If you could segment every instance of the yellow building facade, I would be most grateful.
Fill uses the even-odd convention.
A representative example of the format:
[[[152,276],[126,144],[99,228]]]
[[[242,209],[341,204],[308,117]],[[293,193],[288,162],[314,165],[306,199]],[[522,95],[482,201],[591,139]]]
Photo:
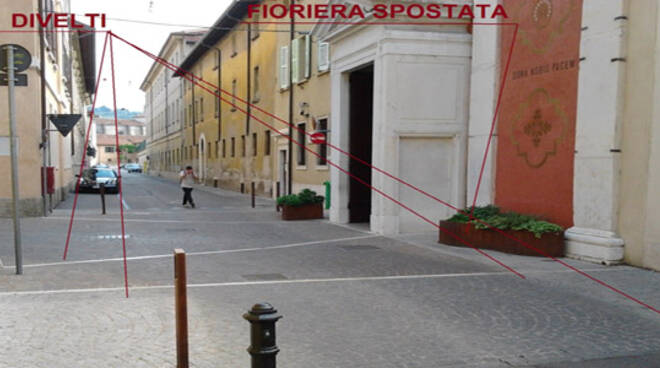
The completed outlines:
[[[307,34],[312,26],[292,30],[288,22],[273,24],[258,24],[258,18],[247,19],[247,7],[259,1],[235,2],[217,21],[181,64],[182,69],[204,80],[191,83],[192,75],[184,76],[184,93],[183,164],[192,166],[206,185],[226,188],[239,191],[248,191],[253,182],[258,194],[272,196],[288,193],[291,188],[294,193],[305,187],[323,192],[323,183],[329,179],[327,163],[297,145],[289,143],[288,123],[309,133],[314,130],[328,130],[329,94],[328,67],[317,68],[318,45]],[[293,129],[293,139],[325,157],[327,149],[312,146],[308,137]]]
[[[39,32],[0,33],[0,44],[17,44],[25,48],[32,55],[32,64],[22,73],[27,75],[28,86],[15,86],[16,115],[18,146],[18,172],[20,199],[19,205],[21,214],[27,216],[45,215],[63,199],[74,185],[77,173],[84,156],[86,165],[90,159],[82,152],[89,119],[85,111],[91,101],[90,97],[94,90],[96,69],[95,60],[95,36],[82,30],[78,32],[45,32],[43,38],[43,49]],[[0,217],[11,216],[11,163],[9,151],[8,87],[0,85],[0,170],[5,173],[0,181]],[[70,12],[70,1],[43,1],[43,10],[36,0],[0,2],[0,23],[11,24],[11,14],[16,13],[34,13],[51,11]],[[58,132],[46,116],[50,114],[81,114],[80,120],[65,138]],[[53,193],[43,193],[41,175],[43,165],[53,168]],[[52,22],[44,28],[53,30]]]

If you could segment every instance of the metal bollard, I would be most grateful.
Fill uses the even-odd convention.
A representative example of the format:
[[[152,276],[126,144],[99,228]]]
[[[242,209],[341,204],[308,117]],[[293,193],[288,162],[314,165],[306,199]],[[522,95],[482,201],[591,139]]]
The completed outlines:
[[[242,317],[251,323],[251,345],[247,350],[251,356],[251,368],[276,368],[276,354],[280,351],[276,344],[275,324],[282,316],[268,303],[257,303]]]
[[[252,208],[255,208],[255,182],[251,182],[251,204]]]
[[[279,180],[276,184],[276,201],[280,196],[280,183]],[[276,211],[279,212],[280,210],[280,206],[276,203]]]
[[[104,183],[100,183],[100,188],[99,190],[101,198],[102,208],[102,215],[105,215],[106,213],[105,194],[105,185]]]

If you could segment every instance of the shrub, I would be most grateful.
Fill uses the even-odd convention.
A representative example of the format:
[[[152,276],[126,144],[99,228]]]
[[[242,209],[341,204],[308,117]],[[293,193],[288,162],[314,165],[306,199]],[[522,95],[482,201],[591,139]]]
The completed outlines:
[[[543,233],[558,233],[564,230],[558,225],[545,221],[533,216],[521,214],[513,212],[501,212],[497,206],[490,205],[479,207],[469,207],[451,217],[446,221],[461,223],[469,223],[473,224],[475,229],[482,230],[492,228],[502,230],[527,231],[531,232],[539,239]]]
[[[316,194],[317,193],[309,189],[303,189],[300,193],[296,194],[292,194],[283,196],[277,198],[277,204],[281,206],[283,205],[294,206],[300,206],[308,204],[312,204],[321,203],[324,201],[324,197]]]

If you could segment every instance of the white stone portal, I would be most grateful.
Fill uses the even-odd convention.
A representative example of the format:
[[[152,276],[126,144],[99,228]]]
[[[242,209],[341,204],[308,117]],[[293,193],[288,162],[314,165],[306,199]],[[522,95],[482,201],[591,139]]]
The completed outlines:
[[[574,226],[566,231],[566,254],[571,257],[607,263],[616,263],[623,259],[623,241],[616,233],[618,205],[618,188],[620,177],[620,137],[623,102],[622,94],[624,87],[625,63],[613,59],[625,57],[625,47],[623,33],[625,23],[614,19],[625,13],[624,0],[613,0],[597,4],[589,1],[584,2],[582,20],[583,29],[580,45],[580,55],[583,59],[580,64],[577,113],[573,195],[574,217]]]
[[[345,151],[349,150],[349,72],[373,63],[374,73],[372,162],[373,166],[458,208],[465,207],[467,128],[471,46],[471,37],[464,29],[435,27],[411,29],[389,26],[368,26],[340,30],[330,34],[331,48],[331,141]],[[371,191],[371,207],[370,226],[372,231],[383,234],[395,234],[403,232],[433,231],[438,221],[449,216],[454,210],[377,170],[372,170],[371,185],[425,218],[424,219],[375,191]],[[330,217],[331,221],[345,223],[349,221],[349,176],[334,167],[331,171],[332,191]],[[333,149],[330,159],[348,171],[349,157]]]

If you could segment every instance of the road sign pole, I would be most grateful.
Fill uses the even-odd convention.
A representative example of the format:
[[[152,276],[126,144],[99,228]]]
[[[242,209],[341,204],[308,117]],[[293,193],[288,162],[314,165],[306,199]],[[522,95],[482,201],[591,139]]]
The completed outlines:
[[[20,209],[19,205],[18,174],[18,151],[17,153],[18,143],[16,133],[15,90],[14,89],[15,77],[14,54],[13,46],[9,46],[7,49],[8,88],[9,122],[11,159],[12,195],[12,208],[14,231],[15,258],[16,272],[19,275],[23,273],[22,266],[22,252],[21,239],[20,220],[19,213]]]

